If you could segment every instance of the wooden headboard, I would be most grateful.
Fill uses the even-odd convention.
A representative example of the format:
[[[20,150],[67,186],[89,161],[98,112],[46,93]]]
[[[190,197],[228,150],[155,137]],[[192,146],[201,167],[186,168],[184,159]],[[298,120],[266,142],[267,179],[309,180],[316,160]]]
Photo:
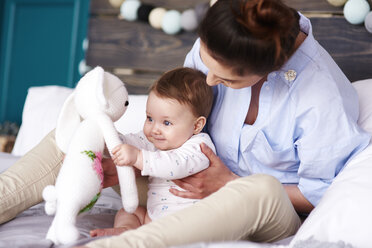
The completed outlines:
[[[87,64],[91,66],[100,65],[122,78],[131,94],[140,94],[147,93],[147,87],[153,83],[156,78],[165,71],[182,65],[186,54],[190,49],[197,36],[195,32],[183,32],[177,35],[167,35],[161,30],[154,29],[147,23],[137,21],[131,22],[118,19],[119,9],[111,6],[107,0],[91,0],[91,12],[88,35],[89,39],[89,46],[86,56]],[[332,56],[344,72],[351,82],[372,77],[372,34],[367,32],[363,25],[352,25],[345,20],[342,13],[342,7],[334,7],[325,0],[283,0],[290,6],[300,11],[312,20],[314,36]],[[167,9],[175,9],[182,11],[189,8],[194,8],[197,4],[210,1],[202,0],[144,0],[140,2],[151,3],[157,7],[163,7]]]

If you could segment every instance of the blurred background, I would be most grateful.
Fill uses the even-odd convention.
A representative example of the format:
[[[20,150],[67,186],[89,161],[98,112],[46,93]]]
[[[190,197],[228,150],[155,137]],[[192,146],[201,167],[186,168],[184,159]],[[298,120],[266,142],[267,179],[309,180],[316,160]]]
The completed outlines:
[[[154,28],[147,22],[136,20],[129,21],[119,17],[123,0],[0,0],[0,124],[11,123],[22,124],[22,111],[28,88],[32,86],[55,85],[74,87],[81,76],[92,67],[99,65],[123,78],[130,94],[146,94],[148,86],[164,71],[182,65],[185,56],[196,38],[196,32],[181,32],[171,35]],[[351,81],[372,77],[372,34],[366,31],[363,25],[353,25],[347,22],[343,15],[343,5],[347,0],[284,0],[287,4],[299,10],[312,20],[314,31],[314,35],[324,47],[328,50]],[[209,0],[142,0],[147,4],[168,9],[175,9],[181,12],[191,8],[209,5]],[[361,66],[350,66],[357,62]]]

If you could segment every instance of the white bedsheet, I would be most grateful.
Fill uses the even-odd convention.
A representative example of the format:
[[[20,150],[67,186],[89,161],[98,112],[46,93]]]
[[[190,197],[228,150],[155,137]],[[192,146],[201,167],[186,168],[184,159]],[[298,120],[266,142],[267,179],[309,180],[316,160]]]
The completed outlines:
[[[13,164],[20,158],[19,156],[15,156],[9,153],[0,152],[0,173],[2,173],[4,171]]]
[[[70,245],[62,246],[53,246],[52,242],[45,239],[47,231],[53,219],[53,216],[48,216],[45,214],[43,202],[32,207],[20,214],[14,219],[4,224],[0,225],[0,247],[10,247],[15,248],[36,247],[40,248],[49,247],[70,247],[77,244],[83,244],[92,240],[89,235],[90,230],[98,228],[108,228],[113,226],[114,218],[116,213],[122,206],[120,196],[111,188],[107,188],[102,191],[101,196],[91,211],[84,214],[79,215],[77,219],[77,226],[81,234],[79,241]],[[4,171],[18,160],[20,157],[5,153],[0,153],[0,174]]]

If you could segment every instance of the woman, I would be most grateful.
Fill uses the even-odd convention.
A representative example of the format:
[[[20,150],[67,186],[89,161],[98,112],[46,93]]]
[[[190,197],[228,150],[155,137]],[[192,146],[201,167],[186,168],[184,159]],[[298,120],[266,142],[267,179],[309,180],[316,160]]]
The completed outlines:
[[[218,157],[206,147],[202,147],[212,163],[208,169],[186,179],[174,181],[186,191],[170,190],[177,196],[191,198],[206,198],[194,206],[136,230],[127,232],[119,236],[90,243],[87,247],[110,247],[116,244],[129,244],[133,247],[161,247],[201,241],[235,240],[245,238],[255,241],[271,242],[294,234],[300,224],[298,213],[308,214],[319,202],[325,191],[349,159],[366,147],[371,137],[357,126],[358,110],[358,101],[356,93],[350,83],[329,55],[314,39],[310,21],[277,0],[219,0],[208,12],[199,29],[199,38],[186,58],[185,66],[197,68],[207,74],[207,83],[215,88],[215,102],[208,123],[208,130],[216,146]]]
[[[162,247],[202,241],[216,241],[246,239],[259,242],[271,242],[294,234],[300,225],[299,213],[309,213],[318,203],[325,191],[348,160],[364,148],[369,142],[369,135],[357,126],[358,110],[358,98],[350,83],[329,55],[313,38],[310,21],[277,0],[219,0],[209,10],[200,27],[199,38],[186,58],[185,66],[194,67],[207,73],[207,83],[214,86],[215,100],[211,116],[208,121],[208,130],[216,146],[218,157],[205,146],[200,146],[211,162],[208,169],[186,179],[175,181],[184,191],[171,190],[175,195],[188,198],[205,198],[193,206],[139,228],[108,239],[103,239],[87,244],[88,247]],[[107,186],[116,182],[115,172],[111,181]]]

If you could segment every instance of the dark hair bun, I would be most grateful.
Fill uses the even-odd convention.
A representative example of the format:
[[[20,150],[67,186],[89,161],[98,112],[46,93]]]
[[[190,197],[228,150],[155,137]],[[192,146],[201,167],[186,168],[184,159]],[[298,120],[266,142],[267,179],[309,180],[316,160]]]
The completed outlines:
[[[277,60],[282,51],[281,42],[285,37],[289,37],[293,31],[293,27],[298,23],[298,15],[296,11],[283,4],[280,0],[248,0],[246,1],[241,1],[241,5],[239,6],[239,10],[235,10],[237,22],[244,26],[252,36],[262,40],[271,41],[275,42],[276,50],[276,56]]]
[[[256,37],[262,39],[274,39],[278,36],[287,36],[291,31],[292,25],[291,24],[298,21],[293,12],[293,10],[284,5],[278,0],[250,0],[248,1],[242,1],[239,12],[237,12],[237,21],[245,27],[246,27],[251,34]]]
[[[218,0],[208,11],[205,18],[201,23],[198,32],[201,40],[214,58],[223,64],[232,67],[238,74],[253,73],[260,75],[264,75],[281,67],[293,53],[295,49],[295,42],[300,30],[299,21],[300,17],[297,11],[285,5],[279,0]]]

